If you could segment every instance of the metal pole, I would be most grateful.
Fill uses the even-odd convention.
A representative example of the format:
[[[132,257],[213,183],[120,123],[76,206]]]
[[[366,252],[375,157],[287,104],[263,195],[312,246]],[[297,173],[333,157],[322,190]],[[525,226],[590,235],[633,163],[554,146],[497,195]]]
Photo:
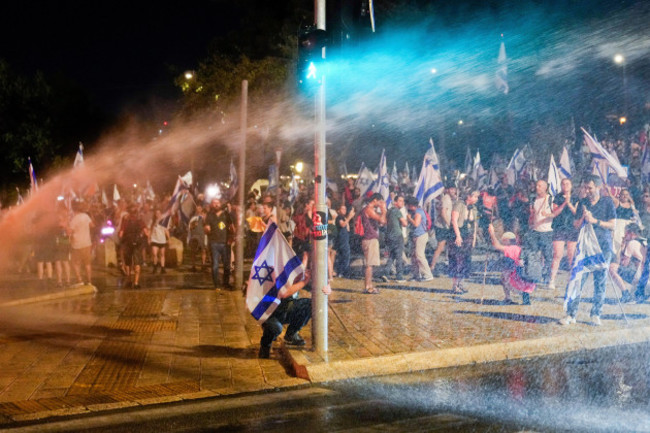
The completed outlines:
[[[328,313],[327,296],[322,292],[327,283],[328,276],[327,235],[319,239],[314,239],[313,243],[312,276],[312,333],[313,347],[316,353],[325,359],[328,351]],[[315,122],[316,126],[315,135],[314,157],[315,179],[315,195],[316,211],[321,218],[321,226],[327,226],[326,183],[326,142],[325,121],[326,117],[325,86],[325,77],[324,74],[315,99]],[[326,21],[325,8],[326,0],[315,0],[315,15],[317,28],[324,30]],[[323,48],[321,57],[325,58],[325,48]]]
[[[248,81],[243,79],[242,84],[241,109],[240,119],[241,125],[240,139],[239,164],[238,176],[239,180],[238,191],[238,204],[239,208],[237,214],[236,252],[235,289],[243,288],[243,271],[244,239],[244,225],[245,203],[245,170],[247,134],[247,107]]]

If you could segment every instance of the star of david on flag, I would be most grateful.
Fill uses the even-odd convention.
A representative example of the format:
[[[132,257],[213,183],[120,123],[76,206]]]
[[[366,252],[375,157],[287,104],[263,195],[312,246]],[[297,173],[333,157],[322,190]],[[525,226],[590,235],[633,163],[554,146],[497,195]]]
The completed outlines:
[[[248,282],[246,294],[246,304],[253,317],[261,324],[265,322],[273,313],[280,303],[278,296],[279,291],[284,287],[293,284],[294,280],[305,272],[301,261],[295,254],[275,223],[270,223],[263,235],[258,246]]]

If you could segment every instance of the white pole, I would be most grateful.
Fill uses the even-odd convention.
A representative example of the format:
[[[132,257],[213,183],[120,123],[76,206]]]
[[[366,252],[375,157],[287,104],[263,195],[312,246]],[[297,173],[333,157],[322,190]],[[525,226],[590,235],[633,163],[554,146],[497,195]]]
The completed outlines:
[[[238,192],[238,204],[239,208],[237,213],[236,256],[235,289],[239,289],[243,287],[244,226],[245,200],[245,170],[246,152],[247,108],[248,80],[242,80],[241,110],[240,119],[241,124],[240,139],[239,166],[238,179],[239,179]]]

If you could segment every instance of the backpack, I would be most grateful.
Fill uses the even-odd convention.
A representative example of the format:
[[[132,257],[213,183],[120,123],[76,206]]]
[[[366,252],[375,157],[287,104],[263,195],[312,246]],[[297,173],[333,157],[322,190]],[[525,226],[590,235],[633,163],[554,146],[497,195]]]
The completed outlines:
[[[360,236],[364,236],[364,232],[365,233],[361,217],[361,212],[355,219],[354,229],[354,233]]]
[[[426,219],[426,231],[428,232],[430,231],[432,226],[432,222],[431,218],[429,214],[426,210],[423,209]]]
[[[527,248],[522,248],[520,258],[521,262],[521,266],[517,268],[517,272],[523,281],[534,283],[538,283],[542,281],[543,270],[542,267],[542,256],[540,251],[531,251]]]

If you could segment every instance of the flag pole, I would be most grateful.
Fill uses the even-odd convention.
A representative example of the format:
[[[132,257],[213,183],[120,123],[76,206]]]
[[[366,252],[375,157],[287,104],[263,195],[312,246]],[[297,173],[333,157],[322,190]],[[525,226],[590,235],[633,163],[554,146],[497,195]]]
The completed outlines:
[[[623,309],[619,294],[618,293],[617,288],[610,271],[607,268],[606,272],[609,278],[611,283],[614,290],[614,293],[616,297],[619,306],[624,319],[626,323],[626,325],[629,325],[629,322]]]

